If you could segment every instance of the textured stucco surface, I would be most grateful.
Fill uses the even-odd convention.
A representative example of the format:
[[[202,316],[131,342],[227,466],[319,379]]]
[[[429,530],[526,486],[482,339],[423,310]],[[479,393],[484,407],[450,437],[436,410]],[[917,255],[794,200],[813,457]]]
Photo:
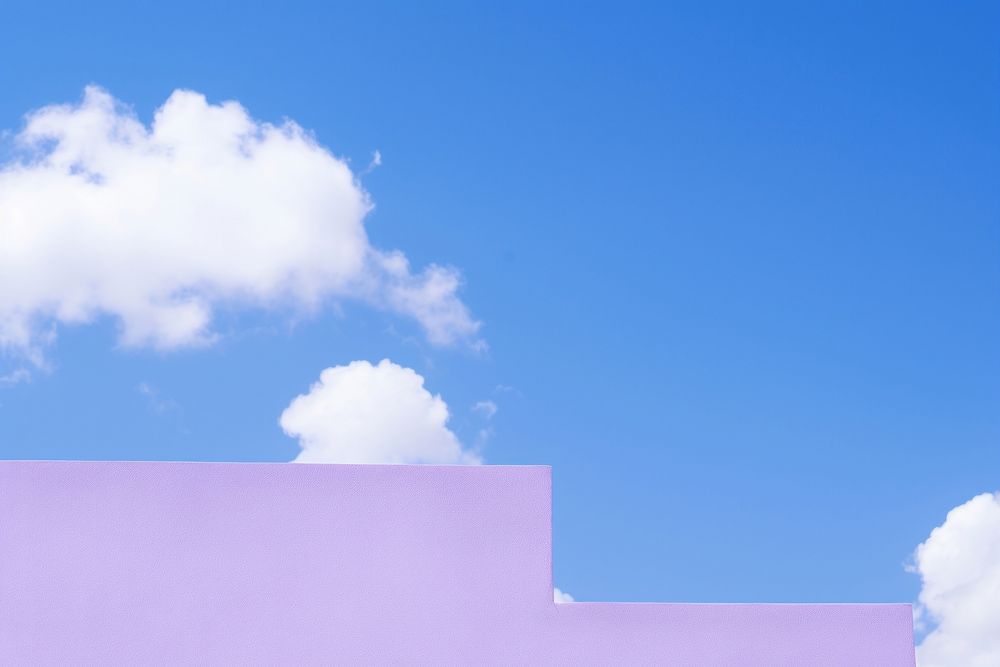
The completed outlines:
[[[596,664],[913,666],[911,609],[909,604],[848,605],[552,603],[549,467],[457,466],[398,466],[0,461],[0,664]]]

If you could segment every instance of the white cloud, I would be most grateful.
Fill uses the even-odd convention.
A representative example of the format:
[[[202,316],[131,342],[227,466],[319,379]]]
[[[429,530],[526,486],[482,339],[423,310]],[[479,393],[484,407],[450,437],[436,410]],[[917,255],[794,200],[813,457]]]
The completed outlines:
[[[913,570],[922,577],[922,588],[919,598],[918,623],[925,618],[936,625],[916,649],[919,667],[993,667],[1000,664],[1000,494],[982,494],[951,510],[943,524],[933,530],[928,538],[915,552]]]
[[[136,388],[137,392],[145,398],[150,409],[154,412],[160,414],[172,411],[179,410],[178,404],[174,401],[168,398],[163,397],[158,389],[154,386],[146,382],[142,382]]]
[[[25,368],[17,368],[10,372],[0,375],[0,387],[9,387],[20,383],[29,381],[31,378],[31,373]]]
[[[369,164],[362,173],[365,174],[371,173],[373,170],[382,165],[382,156],[379,150],[376,149],[373,153]]]
[[[553,593],[554,598],[554,602],[558,604],[574,602],[573,596],[560,590],[559,588],[554,588]]]
[[[465,449],[447,425],[449,414],[447,405],[439,395],[432,395],[424,387],[424,379],[411,369],[383,360],[376,367],[366,361],[354,361],[349,364],[326,369],[308,393],[295,398],[281,416],[280,423],[287,435],[298,438],[302,451],[294,461],[309,463],[398,463],[477,464],[482,462],[476,454]]]
[[[474,404],[472,410],[482,415],[487,419],[491,419],[498,411],[498,406],[494,401],[488,399],[484,400],[480,400]]]
[[[449,344],[462,339],[481,348],[474,338],[479,326],[457,295],[461,281],[456,269],[433,265],[414,273],[402,252],[384,252],[369,245],[363,221],[373,205],[345,161],[337,158],[291,121],[278,125],[257,122],[237,102],[209,104],[199,92],[174,91],[147,127],[133,113],[100,88],[88,87],[80,104],[45,107],[29,115],[15,142],[19,157],[0,167],[0,347],[41,365],[57,324],[81,324],[109,315],[119,322],[121,344],[166,349],[213,342],[212,316],[221,308],[242,307],[313,312],[332,299],[356,298],[416,319],[432,343]]]

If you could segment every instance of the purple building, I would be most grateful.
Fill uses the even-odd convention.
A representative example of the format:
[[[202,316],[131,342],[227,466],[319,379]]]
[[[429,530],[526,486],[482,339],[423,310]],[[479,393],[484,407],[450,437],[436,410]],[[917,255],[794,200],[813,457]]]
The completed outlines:
[[[816,665],[901,667],[914,665],[910,604],[699,604],[553,603],[549,467],[138,463],[0,462],[0,664],[383,664]]]

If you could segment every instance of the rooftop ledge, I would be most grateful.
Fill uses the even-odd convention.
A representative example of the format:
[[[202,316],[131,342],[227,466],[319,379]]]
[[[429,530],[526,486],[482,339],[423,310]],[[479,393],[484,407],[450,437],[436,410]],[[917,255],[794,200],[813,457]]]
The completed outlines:
[[[910,604],[821,604],[553,603],[551,568],[551,469],[546,466],[452,466],[0,461],[0,664],[234,664],[596,664],[913,666],[914,660]]]

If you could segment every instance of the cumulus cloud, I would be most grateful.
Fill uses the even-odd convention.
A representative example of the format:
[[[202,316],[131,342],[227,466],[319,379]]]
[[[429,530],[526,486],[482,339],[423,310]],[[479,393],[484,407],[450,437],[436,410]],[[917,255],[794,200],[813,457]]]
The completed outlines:
[[[57,325],[88,323],[107,315],[119,322],[121,344],[165,349],[211,343],[215,338],[212,316],[222,308],[253,308],[313,312],[331,299],[355,298],[415,319],[433,344],[449,344],[462,339],[481,348],[474,338],[479,326],[457,295],[461,280],[456,270],[436,264],[415,272],[401,251],[381,251],[370,244],[363,223],[373,204],[349,167],[291,121],[276,125],[256,121],[236,101],[212,105],[199,92],[176,90],[146,125],[103,89],[88,86],[80,103],[45,107],[27,116],[25,128],[14,137],[15,158],[0,167],[0,350],[14,352],[40,366]]]
[[[558,604],[574,602],[573,596],[560,590],[557,586],[553,591],[554,602]]]
[[[1000,494],[980,494],[949,512],[944,523],[932,531],[929,537],[915,552],[913,570],[921,575],[922,583],[918,608],[918,622],[929,621],[937,625],[923,640],[917,650],[918,664],[922,667],[991,667],[1000,664]]]
[[[424,379],[411,369],[384,360],[375,366],[365,360],[325,369],[309,392],[294,399],[280,417],[280,425],[288,435],[298,438],[302,451],[294,461],[309,463],[389,463],[474,464],[481,463],[479,456],[465,449],[447,425],[449,414],[447,405],[439,395],[432,395],[424,386]]]

